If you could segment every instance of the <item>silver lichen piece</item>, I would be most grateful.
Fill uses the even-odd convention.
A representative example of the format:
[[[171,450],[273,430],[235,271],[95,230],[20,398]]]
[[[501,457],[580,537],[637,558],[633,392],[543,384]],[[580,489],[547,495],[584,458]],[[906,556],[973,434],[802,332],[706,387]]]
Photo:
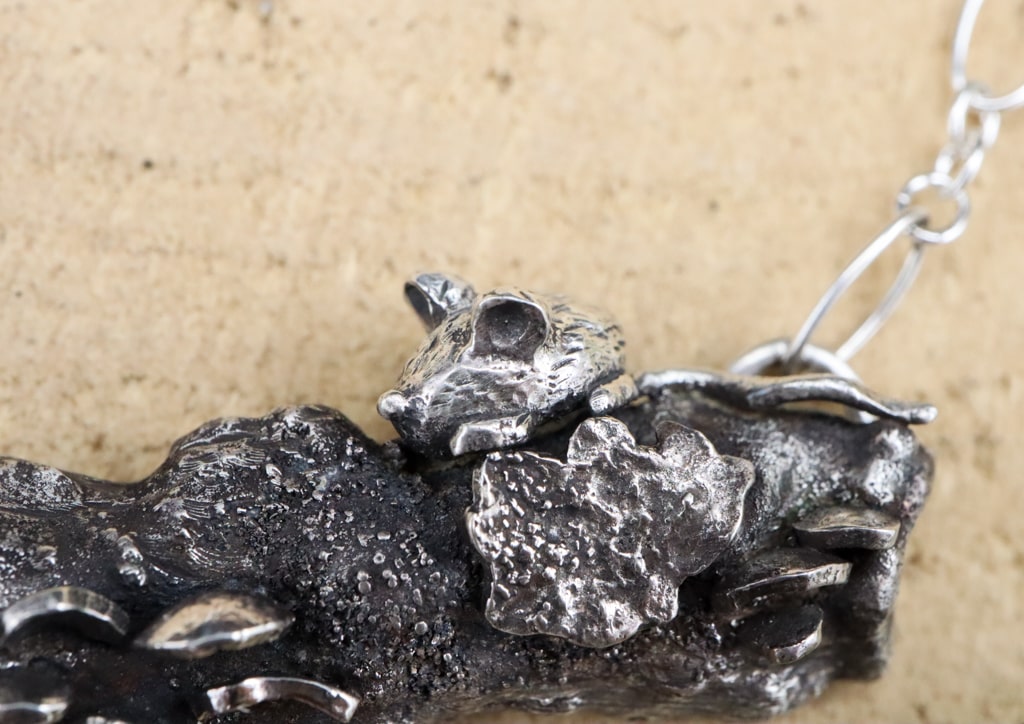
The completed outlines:
[[[502,452],[489,455],[474,477],[474,501],[466,516],[471,542],[490,565],[492,581],[485,616],[496,629],[517,635],[542,634],[563,637],[586,647],[607,647],[627,640],[646,624],[670,622],[678,612],[678,587],[683,580],[705,569],[724,551],[739,530],[745,494],[755,479],[753,464],[743,459],[720,455],[701,433],[673,422],[660,426],[658,448],[639,446],[625,425],[612,417],[586,419],[570,437],[566,463],[530,452]]]

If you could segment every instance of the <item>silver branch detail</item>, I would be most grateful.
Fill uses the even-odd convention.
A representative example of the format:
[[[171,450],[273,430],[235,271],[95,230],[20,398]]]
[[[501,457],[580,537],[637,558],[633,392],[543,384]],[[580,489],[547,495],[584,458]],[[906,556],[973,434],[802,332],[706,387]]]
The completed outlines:
[[[486,458],[474,477],[474,503],[467,512],[468,531],[473,544],[490,565],[491,588],[486,607],[486,619],[498,630],[518,635],[544,634],[562,637],[583,646],[601,648],[624,642],[646,624],[670,622],[678,612],[678,587],[683,580],[705,569],[726,549],[739,530],[745,494],[755,479],[754,466],[747,460],[719,454],[703,434],[674,422],[661,425],[657,449],[639,445],[623,423],[609,416],[584,420],[570,438],[566,462],[529,452],[494,452]]]

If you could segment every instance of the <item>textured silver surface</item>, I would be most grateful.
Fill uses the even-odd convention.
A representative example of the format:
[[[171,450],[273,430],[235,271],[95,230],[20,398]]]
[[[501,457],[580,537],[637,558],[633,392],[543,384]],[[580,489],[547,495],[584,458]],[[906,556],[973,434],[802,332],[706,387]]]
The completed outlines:
[[[678,614],[678,587],[684,579],[703,570],[719,556],[737,534],[742,516],[744,497],[754,478],[754,467],[746,460],[720,455],[702,434],[673,422],[661,425],[657,449],[638,445],[625,424],[611,417],[584,420],[570,437],[565,462],[529,452],[491,453],[474,478],[474,502],[466,517],[472,543],[490,565],[491,583],[486,608],[487,621],[504,632],[523,635],[539,633],[566,638],[584,647],[607,647],[628,639],[644,625],[669,622]]]
[[[882,398],[854,381],[837,376],[820,374],[795,375],[784,377],[765,377],[720,373],[701,370],[675,369],[643,374],[637,382],[640,393],[657,395],[663,388],[672,387],[684,390],[698,390],[703,394],[750,410],[768,410],[799,403],[830,403],[883,418],[901,421],[910,424],[926,424],[934,420],[937,413],[936,408],[930,404],[912,403]]]
[[[476,292],[469,283],[453,275],[437,273],[424,273],[407,282],[404,289],[407,300],[420,318],[428,332],[441,325],[449,316],[468,309],[476,296]]]
[[[609,648],[591,648],[554,636],[508,634],[493,627],[484,610],[492,573],[466,536],[465,513],[473,504],[473,476],[481,464],[503,466],[471,456],[446,463],[403,457],[395,446],[376,446],[338,413],[323,407],[290,408],[262,418],[215,420],[177,442],[156,474],[136,485],[117,486],[21,461],[0,460],[0,611],[31,594],[66,582],[90,588],[130,614],[132,631],[143,628],[180,603],[209,590],[231,590],[266,597],[294,614],[296,622],[270,643],[185,661],[160,651],[92,642],[59,625],[0,644],[0,686],[16,687],[23,701],[40,701],[22,675],[46,661],[69,697],[68,721],[93,717],[160,724],[193,723],[199,712],[187,705],[208,690],[259,677],[301,678],[338,688],[362,699],[353,722],[439,722],[504,705],[551,713],[593,707],[616,715],[678,717],[692,711],[758,718],[786,710],[815,695],[836,677],[877,677],[888,655],[891,614],[905,542],[928,489],[931,461],[905,424],[891,421],[855,425],[839,417],[790,411],[752,411],[697,392],[668,387],[614,413],[630,435],[598,419],[586,424],[613,434],[572,443],[586,456],[604,450],[610,460],[592,463],[609,485],[592,502],[611,505],[621,519],[643,518],[643,488],[656,512],[639,531],[638,541],[658,547],[647,568],[624,569],[644,591],[653,575],[674,576],[693,562],[657,506],[680,504],[672,485],[662,486],[671,422],[700,432],[720,455],[747,460],[754,470],[737,533],[701,573],[680,579],[674,619],[643,623],[633,636]],[[738,606],[717,606],[715,592],[744,584],[738,575],[777,555],[807,557],[791,525],[813,512],[838,506],[879,510],[901,521],[896,544],[887,550],[835,550],[824,570],[846,571],[846,578],[805,573],[816,586],[786,583],[793,566],[761,569],[764,584]],[[331,721],[326,713],[281,699],[226,716],[226,721],[289,724]],[[792,639],[789,626],[767,625],[762,639],[746,636],[765,613],[789,617],[809,604],[823,611],[820,645]],[[572,428],[534,437],[529,454],[550,460],[557,481],[567,472]],[[651,470],[650,483],[615,491],[614,461]],[[572,525],[571,506],[552,517],[551,529]],[[613,536],[599,529],[591,540],[610,547]],[[123,575],[126,548],[135,573]],[[594,570],[611,576],[610,559]],[[592,527],[596,508],[579,519]]]
[[[604,413],[629,401],[636,394],[630,378],[624,378],[624,340],[619,327],[603,313],[571,303],[563,297],[545,295],[509,288],[476,296],[466,282],[437,274],[421,275],[407,285],[406,293],[429,330],[426,340],[406,366],[395,388],[379,397],[378,411],[392,422],[405,445],[423,455],[446,456],[503,448],[526,442],[539,427],[587,407],[591,393],[611,382],[595,397],[595,405]]]
[[[134,642],[137,647],[172,653],[187,658],[201,658],[221,651],[243,649],[276,639],[292,624],[293,618],[289,612],[261,597],[250,594],[215,591],[201,594],[174,606],[137,636]]]

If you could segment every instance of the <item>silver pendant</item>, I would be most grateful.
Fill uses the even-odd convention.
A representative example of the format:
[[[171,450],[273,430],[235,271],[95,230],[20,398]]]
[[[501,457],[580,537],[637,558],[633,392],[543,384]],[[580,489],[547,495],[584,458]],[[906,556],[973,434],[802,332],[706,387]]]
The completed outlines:
[[[406,290],[429,335],[379,407],[400,433],[399,443],[375,444],[335,410],[319,407],[284,408],[261,419],[219,419],[180,439],[159,471],[135,486],[119,486],[10,458],[0,462],[0,721],[196,722],[240,712],[251,722],[428,722],[505,706],[550,713],[589,708],[630,716],[673,716],[696,712],[755,718],[778,713],[817,695],[836,678],[874,678],[884,669],[903,549],[928,492],[933,464],[908,427],[932,419],[934,408],[881,399],[853,381],[829,374],[765,378],[680,369],[633,378],[626,372],[622,334],[610,319],[560,298],[510,289],[479,295],[459,279],[431,273],[412,281]]]

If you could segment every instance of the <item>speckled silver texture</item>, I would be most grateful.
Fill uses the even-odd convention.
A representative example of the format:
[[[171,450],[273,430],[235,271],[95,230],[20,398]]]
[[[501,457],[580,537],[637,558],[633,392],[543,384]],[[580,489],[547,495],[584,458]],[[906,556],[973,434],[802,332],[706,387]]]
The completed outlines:
[[[71,629],[54,627],[0,644],[0,707],[19,697],[59,708],[67,722],[97,716],[132,722],[193,723],[204,711],[205,692],[259,677],[288,677],[326,684],[361,700],[352,722],[442,722],[460,714],[505,706],[552,712],[589,707],[624,716],[679,716],[691,711],[763,718],[814,697],[836,677],[870,678],[880,673],[887,657],[891,615],[905,543],[926,496],[932,463],[906,424],[885,420],[862,426],[831,415],[783,411],[751,411],[690,390],[667,389],[615,412],[639,447],[660,448],[657,430],[668,421],[701,432],[720,455],[747,460],[755,470],[736,535],[704,570],[680,582],[675,618],[647,623],[625,641],[599,650],[553,636],[508,634],[493,627],[484,613],[490,570],[468,539],[464,518],[481,458],[468,456],[442,466],[372,443],[337,412],[323,407],[290,408],[262,418],[213,421],[178,442],[159,471],[134,486],[113,485],[17,460],[0,462],[0,610],[40,590],[63,584],[84,586],[112,600],[128,614],[133,637],[180,602],[207,591],[242,591],[263,597],[295,618],[275,641],[188,661],[166,652],[92,641]],[[792,526],[819,508],[878,510],[900,522],[892,547],[829,550],[831,571],[846,569],[845,580],[809,573],[812,586],[767,585],[738,609],[728,603],[728,588],[779,550],[806,562],[816,552],[800,543]],[[272,701],[222,720],[261,723],[331,722],[330,716],[298,701]],[[531,451],[558,461],[567,460],[571,427],[532,439]]]
[[[611,321],[558,299],[508,289],[478,296],[465,281],[430,273],[410,282],[406,293],[431,335],[378,407],[397,424],[401,441],[378,446],[330,407],[285,408],[262,418],[213,420],[175,443],[164,466],[136,485],[117,485],[18,460],[0,459],[0,718],[171,723],[213,720],[265,722],[435,722],[504,705],[554,713],[588,707],[632,717],[708,712],[756,718],[781,712],[817,694],[835,677],[875,677],[883,668],[904,545],[927,494],[932,462],[906,425],[933,417],[931,407],[883,400],[858,385],[832,377],[747,378],[681,369],[642,377],[643,399],[623,367],[621,334]],[[839,416],[806,405],[820,401],[841,405]]]

